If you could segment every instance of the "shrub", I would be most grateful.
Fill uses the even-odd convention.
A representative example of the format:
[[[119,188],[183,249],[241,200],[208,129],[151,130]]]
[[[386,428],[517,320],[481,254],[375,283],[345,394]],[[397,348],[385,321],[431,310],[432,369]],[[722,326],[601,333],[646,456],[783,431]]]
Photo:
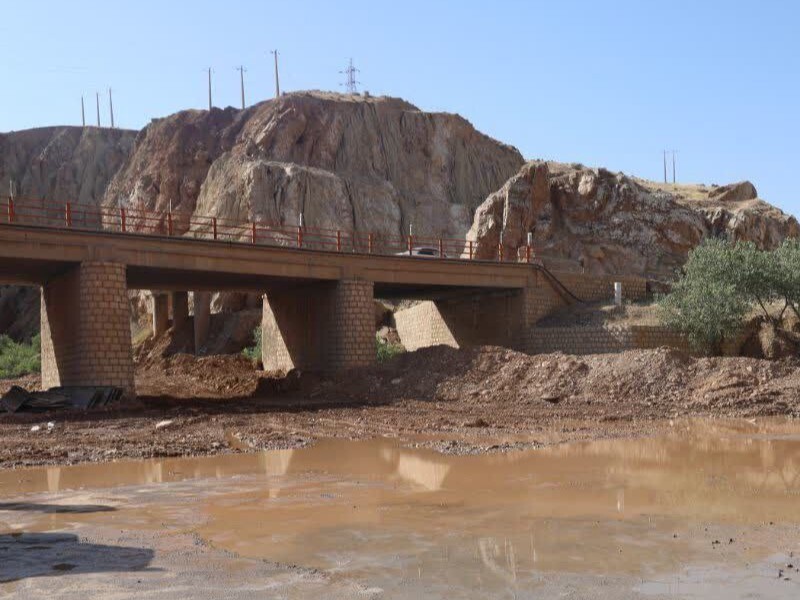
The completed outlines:
[[[253,346],[246,348],[242,351],[243,355],[251,360],[260,361],[262,357],[262,331],[260,326],[257,326],[253,331],[253,338],[254,342]]]
[[[377,362],[385,362],[402,353],[405,351],[402,346],[390,343],[376,337],[376,346]]]
[[[29,343],[17,343],[9,337],[5,335],[0,335],[0,378],[12,378],[31,373],[37,373],[41,371],[40,347],[41,347],[40,336],[38,333]]]

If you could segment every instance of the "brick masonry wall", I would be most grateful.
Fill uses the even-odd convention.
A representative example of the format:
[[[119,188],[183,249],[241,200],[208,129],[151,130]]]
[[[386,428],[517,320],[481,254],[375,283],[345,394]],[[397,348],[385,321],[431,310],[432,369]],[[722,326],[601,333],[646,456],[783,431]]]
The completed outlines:
[[[333,290],[331,319],[329,325],[327,352],[328,369],[337,370],[369,365],[376,360],[375,324],[375,310],[373,300],[373,282],[355,279],[340,280]]]
[[[662,347],[667,347],[693,354],[697,354],[684,334],[660,325],[634,325],[626,327],[618,326],[549,327],[533,328],[530,333],[529,353],[540,353],[563,352],[567,354],[599,354],[619,352],[636,349],[652,349]],[[724,356],[738,356],[744,343],[755,331],[751,329],[742,332],[737,336],[724,343],[721,350]]]
[[[130,325],[130,308],[128,303],[125,265],[105,262],[85,262],[68,273],[47,284],[42,291],[42,384],[45,388],[60,385],[112,385],[122,387],[128,396],[135,395],[134,371]]]
[[[434,301],[424,301],[408,309],[395,313],[395,324],[402,342],[408,351],[434,345],[447,345],[453,347],[467,347],[477,345],[495,345],[518,347],[524,342],[524,336],[520,335],[525,329],[526,308],[535,308],[534,302],[526,303],[526,296],[523,290],[509,292],[477,293],[465,297]]]
[[[494,344],[530,351],[535,347],[537,330],[534,326],[537,321],[574,301],[548,277],[543,272],[534,272],[527,289],[501,294],[478,293],[457,299],[424,302],[395,314],[395,321],[402,343],[409,350],[435,345],[461,347],[479,344]],[[627,300],[640,300],[647,296],[646,280],[632,277],[600,277],[571,273],[553,273],[570,292],[582,300],[590,301],[614,299],[614,282],[621,281],[623,289],[623,298]]]
[[[262,358],[265,369],[287,371],[294,368],[321,371],[343,369],[370,364],[375,360],[375,344],[373,292],[372,282],[348,278],[335,283],[320,283],[268,295],[264,298],[262,317]]]

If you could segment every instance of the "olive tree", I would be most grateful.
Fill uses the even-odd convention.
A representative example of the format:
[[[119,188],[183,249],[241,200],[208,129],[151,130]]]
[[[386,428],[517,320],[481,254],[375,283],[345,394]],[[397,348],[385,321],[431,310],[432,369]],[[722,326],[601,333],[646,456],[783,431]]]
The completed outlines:
[[[779,275],[776,281],[776,291],[778,296],[784,303],[780,316],[789,308],[800,318],[800,239],[786,239],[773,253],[775,265]]]
[[[743,259],[732,244],[718,239],[708,239],[690,253],[681,277],[674,285],[670,293],[660,302],[661,316],[665,324],[686,334],[691,344],[696,350],[712,354],[719,354],[724,341],[736,335],[740,330],[749,306],[746,296],[742,292],[741,274],[736,271],[736,263]]]

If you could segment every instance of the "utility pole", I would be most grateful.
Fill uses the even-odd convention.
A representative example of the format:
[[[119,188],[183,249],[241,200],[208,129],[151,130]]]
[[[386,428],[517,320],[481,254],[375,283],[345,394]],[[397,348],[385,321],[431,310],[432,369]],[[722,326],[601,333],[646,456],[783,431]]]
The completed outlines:
[[[109,104],[111,127],[113,130],[115,126],[114,123],[114,116],[113,105],[112,94],[112,90],[109,86],[108,90]]]
[[[274,64],[275,86],[275,95],[276,99],[280,97],[279,75],[278,64],[278,50],[276,49],[270,52],[274,57]]]
[[[676,150],[672,150],[672,172],[673,184],[677,183],[676,182],[676,155],[678,151]]]
[[[245,107],[245,96],[244,83],[244,79],[243,75],[246,70],[242,65],[236,69],[240,72],[241,97],[241,103],[243,111]]]
[[[207,70],[208,76],[208,108],[210,112],[212,109],[212,91],[211,76],[212,70],[210,66]]]
[[[96,109],[97,121],[97,125],[98,129],[101,125],[100,120],[100,107],[99,96],[99,92],[96,92]]]
[[[340,85],[343,85],[348,93],[353,94],[357,94],[357,86],[360,82],[356,81],[355,74],[360,71],[354,67],[352,58],[350,57],[348,67],[343,71],[338,72],[346,75],[345,83]]]
[[[664,184],[668,183],[667,176],[667,162],[666,160],[667,150],[663,150],[663,168]]]
[[[86,124],[85,115],[85,111],[84,98],[82,94],[81,99],[81,107],[82,125],[85,129]]]

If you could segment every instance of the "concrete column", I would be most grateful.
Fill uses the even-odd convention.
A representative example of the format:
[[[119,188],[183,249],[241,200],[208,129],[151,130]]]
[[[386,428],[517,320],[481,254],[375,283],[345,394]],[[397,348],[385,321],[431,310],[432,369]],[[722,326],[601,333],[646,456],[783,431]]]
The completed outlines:
[[[153,334],[155,338],[166,332],[169,327],[169,297],[167,294],[153,292]]]
[[[270,294],[264,297],[262,312],[262,359],[266,370],[287,371],[293,369],[329,371],[368,365],[375,360],[375,332],[372,282],[352,279],[331,283],[318,283]]]
[[[201,292],[195,291],[193,294],[194,316],[193,322],[194,328],[194,342],[195,354],[199,355],[207,340],[209,331],[210,323],[211,294],[208,292]]]
[[[188,292],[182,291],[171,293],[172,313],[172,327],[176,329],[182,326],[188,321],[189,317]]]
[[[123,388],[126,397],[135,397],[134,370],[130,324],[130,310],[127,292],[125,265],[105,262],[84,262],[46,284],[42,289],[41,323],[42,385],[45,389],[58,386],[111,385]]]

